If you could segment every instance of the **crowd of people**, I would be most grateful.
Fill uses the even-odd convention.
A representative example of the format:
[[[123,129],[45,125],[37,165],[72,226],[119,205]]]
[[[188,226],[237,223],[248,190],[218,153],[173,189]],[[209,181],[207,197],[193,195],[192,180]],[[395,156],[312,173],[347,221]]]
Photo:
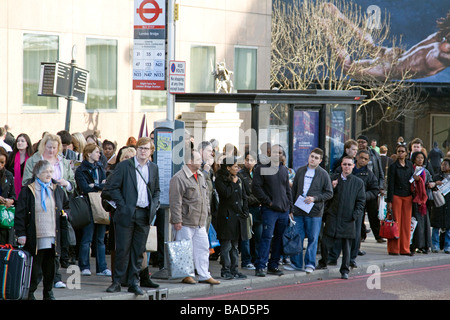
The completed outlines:
[[[350,269],[357,267],[357,256],[366,254],[361,249],[361,243],[371,231],[378,244],[387,243],[388,255],[410,255],[441,251],[450,254],[450,193],[445,194],[445,205],[435,206],[432,192],[450,180],[450,154],[444,155],[435,143],[428,154],[421,139],[415,138],[407,144],[399,138],[394,152],[389,156],[386,144],[378,147],[375,140],[363,136],[345,141],[343,155],[327,172],[323,167],[324,151],[317,147],[310,152],[307,163],[295,171],[287,166],[285,150],[281,145],[261,144],[259,154],[249,150],[240,153],[236,146],[226,143],[221,151],[217,140],[201,141],[196,147],[191,139],[187,139],[184,166],[170,179],[169,194],[170,223],[174,240],[191,239],[193,248],[193,259],[196,273],[183,277],[182,282],[188,284],[205,283],[218,286],[221,280],[213,279],[208,265],[220,259],[222,280],[247,278],[241,269],[254,270],[256,276],[283,275],[282,269],[311,272],[336,264],[342,252],[340,271],[343,279],[347,279]],[[65,288],[59,269],[77,263],[83,276],[91,276],[90,257],[96,257],[95,275],[111,277],[112,283],[106,292],[120,292],[123,285],[137,295],[143,295],[142,286],[156,288],[160,286],[150,279],[149,264],[164,268],[164,233],[166,228],[160,207],[159,167],[152,160],[154,150],[153,135],[136,139],[130,136],[120,149],[115,141],[101,140],[94,134],[88,136],[63,130],[55,134],[44,132],[41,140],[33,144],[26,133],[14,137],[4,128],[0,128],[0,205],[15,208],[14,228],[0,228],[0,244],[10,243],[24,246],[34,257],[29,298],[33,300],[38,284],[43,281],[43,299],[54,299],[52,288]],[[79,193],[88,198],[100,193],[105,208],[110,214],[110,224],[95,223],[90,211],[91,223],[75,231],[71,225],[70,200]],[[386,200],[387,215],[399,224],[399,239],[384,239],[380,234],[379,202],[382,198]],[[283,251],[283,235],[292,221],[302,241],[297,254],[288,256]],[[151,224],[158,226],[158,250],[146,258],[144,249]],[[214,230],[221,245],[212,248],[210,234]],[[111,254],[111,266],[107,265],[106,254]],[[366,213],[370,228],[365,223]],[[412,220],[416,227],[411,231]]]

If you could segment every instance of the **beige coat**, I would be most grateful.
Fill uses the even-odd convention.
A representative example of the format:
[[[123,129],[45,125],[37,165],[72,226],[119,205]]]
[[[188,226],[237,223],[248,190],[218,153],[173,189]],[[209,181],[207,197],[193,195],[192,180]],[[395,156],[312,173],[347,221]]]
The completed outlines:
[[[210,205],[209,207],[208,189],[204,175],[198,170],[198,181],[196,181],[195,177],[188,167],[185,165],[170,179],[169,193],[170,223],[176,224],[181,222],[183,226],[196,227],[201,227],[205,226],[206,221],[209,211]]]

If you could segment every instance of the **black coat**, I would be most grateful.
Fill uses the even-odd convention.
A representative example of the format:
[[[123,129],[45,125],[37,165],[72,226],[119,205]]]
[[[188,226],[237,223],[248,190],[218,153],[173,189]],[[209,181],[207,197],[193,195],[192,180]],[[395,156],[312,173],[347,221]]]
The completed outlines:
[[[430,221],[431,227],[438,228],[443,228],[450,229],[450,192],[445,197],[445,204],[438,208],[432,205],[431,210]],[[441,181],[445,178],[442,173],[433,176],[433,181]]]
[[[363,181],[359,178],[350,174],[344,182],[339,174],[338,180],[338,184],[334,189],[334,195],[329,206],[325,226],[325,233],[332,238],[337,238],[354,239],[356,235],[356,231],[355,220],[364,213],[365,201],[365,190]]]
[[[249,207],[259,207],[260,203],[258,199],[253,195],[252,190],[253,179],[248,169],[244,167],[238,174],[238,175],[242,180],[243,182],[245,187]]]
[[[9,171],[5,169],[3,175],[4,176],[0,179],[1,193],[0,195],[5,198],[16,200],[16,196],[14,184],[14,179],[13,174]]]
[[[242,180],[239,178],[238,183],[233,183],[220,169],[215,180],[215,184],[219,197],[219,206],[217,218],[217,227],[216,229],[219,240],[248,240],[249,236],[247,230],[247,220],[249,213],[247,201],[247,197]]]
[[[375,176],[372,171],[371,171],[366,167],[360,169],[362,170],[355,171],[356,167],[353,170],[353,175],[354,175],[363,180],[365,188],[366,200],[366,202],[372,200],[377,199],[378,194],[380,190],[377,178]]]
[[[134,213],[136,209],[136,205],[138,196],[137,187],[137,175],[134,163],[134,158],[125,161],[119,162],[104,188],[105,191],[108,192],[112,200],[116,203],[117,207],[114,218],[115,223],[127,227],[130,225]],[[148,217],[148,224],[151,224],[158,208],[159,208],[160,198],[159,172],[156,164],[150,161],[147,162],[149,177],[149,181],[147,181],[147,193],[149,202]]]
[[[24,249],[33,255],[37,255],[37,244],[35,218],[35,198],[34,179],[29,184],[23,187],[16,203],[15,218],[14,224],[15,226],[15,232],[17,237],[26,236],[27,240],[24,246]],[[53,189],[55,201],[56,235],[55,249],[57,254],[61,254],[61,246],[67,244],[68,236],[67,216],[62,217],[62,210],[69,214],[69,200],[63,188],[55,184],[54,180]]]

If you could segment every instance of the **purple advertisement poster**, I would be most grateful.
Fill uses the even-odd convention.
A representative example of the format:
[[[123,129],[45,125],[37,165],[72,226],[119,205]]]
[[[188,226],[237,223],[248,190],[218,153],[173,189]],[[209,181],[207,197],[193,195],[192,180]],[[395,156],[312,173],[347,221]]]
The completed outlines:
[[[298,168],[307,164],[310,152],[315,148],[319,146],[319,111],[309,111],[295,110],[294,113],[293,140],[293,168],[296,172]]]

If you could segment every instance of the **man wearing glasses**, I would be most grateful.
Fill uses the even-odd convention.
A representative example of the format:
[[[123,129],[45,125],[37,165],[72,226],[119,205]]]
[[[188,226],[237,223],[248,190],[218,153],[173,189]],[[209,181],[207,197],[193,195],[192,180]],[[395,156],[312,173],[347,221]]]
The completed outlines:
[[[330,249],[336,241],[341,242],[343,255],[340,269],[341,279],[348,279],[348,275],[350,268],[350,255],[352,239],[356,238],[356,233],[361,231],[356,229],[356,221],[364,214],[365,198],[365,190],[363,180],[351,174],[355,165],[351,157],[345,156],[341,162],[342,172],[332,183],[334,190],[334,194],[329,207],[324,230],[324,237],[325,247]],[[328,250],[322,250],[322,258],[319,264],[325,266],[328,259]]]
[[[135,157],[119,163],[112,174],[111,179],[105,188],[117,206],[114,216],[116,243],[116,255],[112,285],[108,287],[107,292],[121,292],[121,280],[125,277],[128,281],[128,291],[143,296],[143,292],[139,285],[139,273],[141,269],[146,240],[149,232],[149,227],[159,206],[160,192],[158,166],[149,160],[153,146],[150,138],[142,137],[137,142],[137,153]]]

